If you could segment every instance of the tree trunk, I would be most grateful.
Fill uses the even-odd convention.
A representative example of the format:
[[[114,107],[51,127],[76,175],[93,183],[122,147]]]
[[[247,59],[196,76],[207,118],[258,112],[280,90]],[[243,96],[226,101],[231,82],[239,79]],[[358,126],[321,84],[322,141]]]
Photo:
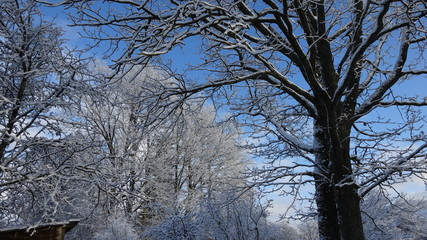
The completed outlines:
[[[335,176],[335,196],[339,222],[340,226],[341,236],[343,240],[359,240],[364,239],[363,228],[360,207],[360,198],[358,194],[358,187],[354,180],[350,156],[350,138],[351,126],[344,126],[347,124],[340,124],[340,128],[338,129],[340,137],[339,138],[340,147],[336,148],[340,150],[334,155],[340,159],[332,161],[339,164],[334,167],[333,173]]]
[[[325,240],[333,240],[340,239],[340,235],[338,219],[333,186],[331,180],[330,163],[328,159],[328,146],[329,146],[325,128],[317,121],[314,125],[314,136],[317,148],[315,155],[317,167],[315,171],[317,174],[315,178],[315,182],[316,193],[315,197],[317,206],[318,220],[318,228],[320,239]]]
[[[362,219],[361,218],[360,203],[360,199],[357,192],[357,188],[353,185],[346,185],[342,187],[335,188],[335,196],[339,222],[342,240],[360,240],[364,239]]]
[[[351,164],[349,154],[349,130],[344,128],[336,129],[339,133],[339,139],[333,139],[335,136],[327,125],[329,123],[316,122],[314,136],[317,142],[316,161],[316,172],[320,174],[315,178],[316,182],[316,198],[320,239],[331,240],[363,240],[364,238],[360,207],[360,198],[357,191],[357,185],[353,182]]]
[[[318,178],[316,181],[316,200],[318,215],[318,228],[320,239],[325,240],[333,240],[340,239],[340,234],[338,226],[338,222],[337,211],[334,196],[334,192],[329,181],[327,179]]]

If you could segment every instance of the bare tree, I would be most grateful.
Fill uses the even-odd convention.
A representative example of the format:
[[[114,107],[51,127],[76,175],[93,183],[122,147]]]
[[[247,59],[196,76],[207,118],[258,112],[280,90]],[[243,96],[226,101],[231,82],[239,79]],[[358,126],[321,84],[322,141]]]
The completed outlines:
[[[124,63],[142,64],[189,41],[201,50],[202,63],[189,68],[207,73],[204,79],[194,82],[182,78],[181,86],[168,89],[171,95],[179,93],[185,98],[205,90],[205,94],[216,98],[216,104],[226,104],[235,113],[236,119],[252,127],[252,146],[256,153],[271,158],[271,166],[257,171],[257,184],[290,185],[293,192],[300,184],[311,182],[315,184],[319,232],[322,239],[364,239],[360,205],[360,200],[371,190],[381,185],[390,185],[409,176],[424,177],[427,145],[425,132],[421,131],[426,119],[420,107],[427,105],[426,99],[403,91],[404,84],[410,82],[412,77],[422,77],[427,73],[425,60],[427,4],[422,0],[400,1],[322,1],[237,0],[159,1],[105,1],[111,4],[99,8],[94,1],[63,1],[78,10],[73,16],[74,23],[87,29],[87,37],[99,41],[110,40],[112,53],[121,53],[116,62],[119,66]],[[385,117],[383,109],[392,110],[397,116]],[[287,161],[278,161],[288,157]]]
[[[35,1],[29,0],[22,0],[11,1],[0,1],[0,159],[0,191],[1,225],[6,224],[27,221],[31,223],[52,220],[52,216],[56,215],[61,197],[61,186],[70,179],[71,170],[70,159],[72,155],[80,151],[79,145],[70,146],[62,141],[66,136],[60,127],[61,115],[61,110],[72,96],[72,90],[79,86],[85,64],[82,60],[78,58],[78,53],[65,49],[61,37],[61,29],[50,23],[44,21]]]

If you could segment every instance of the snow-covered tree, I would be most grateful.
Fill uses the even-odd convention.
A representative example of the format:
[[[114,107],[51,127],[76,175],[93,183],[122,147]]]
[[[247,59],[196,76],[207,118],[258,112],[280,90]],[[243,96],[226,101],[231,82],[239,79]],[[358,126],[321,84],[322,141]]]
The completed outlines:
[[[80,151],[79,144],[68,145],[61,140],[67,136],[60,127],[61,115],[61,108],[67,105],[67,100],[71,99],[73,89],[79,87],[85,64],[77,57],[79,53],[70,51],[64,48],[64,43],[61,39],[61,29],[49,22],[44,21],[35,1],[30,0],[0,1],[0,182],[0,225],[4,225],[20,223],[33,223],[51,221],[54,216],[58,214],[63,187],[72,177],[73,167],[70,160],[73,155]]]
[[[237,146],[238,138],[238,129],[228,122],[219,123],[216,119],[216,113],[213,108],[202,107],[199,103],[192,101],[180,106],[179,110],[169,115],[165,118],[157,110],[159,101],[150,93],[167,84],[173,84],[173,80],[168,78],[165,72],[156,67],[147,66],[143,69],[133,69],[104,83],[94,83],[94,87],[82,93],[74,109],[69,112],[71,119],[63,128],[76,133],[74,137],[91,143],[85,154],[81,156],[79,165],[85,167],[87,181],[91,180],[101,192],[93,191],[92,206],[95,199],[98,203],[96,214],[88,220],[92,227],[83,222],[80,228],[91,228],[90,232],[97,232],[102,235],[104,231],[101,226],[108,223],[103,220],[119,213],[137,227],[138,232],[144,231],[153,238],[162,238],[171,234],[176,237],[187,230],[181,232],[174,228],[179,227],[186,229],[192,225],[197,226],[198,235],[211,226],[199,224],[207,221],[206,203],[215,201],[218,206],[239,198],[238,192],[243,190],[247,180],[242,173],[248,164],[241,149]],[[240,215],[236,213],[236,217],[248,220],[249,215]],[[96,71],[107,72],[102,66],[98,66]],[[225,193],[232,194],[233,198],[224,199]],[[77,238],[82,237],[79,233],[74,233]],[[161,229],[161,234],[155,229]],[[83,232],[77,228],[76,232]],[[160,115],[160,120],[155,118]]]
[[[99,230],[92,239],[93,240],[135,240],[139,239],[138,235],[132,225],[127,221],[129,221],[126,217],[122,216],[114,216],[114,215],[109,217],[107,224],[105,224],[103,228]]]
[[[381,189],[381,191],[373,191],[365,198],[362,204],[363,215],[362,216],[366,238],[370,240],[389,239],[424,239],[427,235],[427,203],[426,199],[419,199],[406,197],[403,195],[394,193],[395,196]]]
[[[425,132],[421,129],[426,120],[419,107],[427,105],[425,97],[403,92],[406,84],[426,74],[425,48],[426,44],[426,4],[423,0],[400,1],[362,1],[286,0],[162,1],[122,1],[108,0],[101,9],[93,0],[63,1],[77,9],[73,17],[75,25],[85,26],[87,36],[98,41],[109,40],[113,51],[122,51],[116,61],[117,65],[142,64],[185,43],[199,48],[201,61],[189,61],[190,70],[199,70],[207,75],[194,83],[182,77],[182,84],[170,88],[170,95],[188,97],[206,89],[204,95],[216,97],[216,104],[227,104],[239,121],[252,128],[252,146],[256,153],[271,158],[270,167],[257,170],[259,184],[292,185],[291,191],[297,190],[302,183],[312,182],[315,186],[314,196],[317,207],[319,232],[322,239],[364,239],[360,201],[369,191],[381,185],[390,185],[412,175],[424,176],[427,144]],[[387,110],[397,114],[388,117],[384,114]]]
[[[147,230],[142,234],[143,238],[158,239],[233,239],[249,240],[251,239],[266,240],[295,240],[300,239],[296,229],[286,224],[280,224],[272,223],[267,220],[269,204],[264,198],[262,193],[253,189],[242,194],[236,191],[225,190],[222,192],[218,192],[213,196],[201,200],[202,203],[199,209],[185,214],[178,214],[166,216],[163,221]]]
[[[139,74],[132,71],[129,75],[135,74],[139,76],[133,81],[142,87],[134,87],[132,82],[128,75],[108,81],[93,82],[93,87],[88,91],[81,92],[79,101],[75,104],[73,109],[69,112],[69,118],[74,120],[64,125],[70,132],[76,132],[79,136],[92,144],[86,151],[91,157],[80,160],[90,167],[86,170],[92,173],[97,182],[97,186],[109,197],[103,199],[104,208],[114,212],[114,208],[126,209],[127,213],[136,211],[132,207],[137,207],[142,200],[142,187],[146,182],[146,152],[150,144],[148,127],[157,117],[150,110],[150,102],[142,99],[147,95],[144,91],[152,91],[155,87],[155,82],[160,81],[161,75],[155,68],[147,69],[143,73]],[[102,72],[106,77],[110,70],[99,63],[94,68],[94,72]]]
[[[302,240],[319,240],[319,237],[317,233],[317,222],[314,220],[310,219],[306,219],[305,221],[299,224],[298,223],[298,228],[299,238]]]

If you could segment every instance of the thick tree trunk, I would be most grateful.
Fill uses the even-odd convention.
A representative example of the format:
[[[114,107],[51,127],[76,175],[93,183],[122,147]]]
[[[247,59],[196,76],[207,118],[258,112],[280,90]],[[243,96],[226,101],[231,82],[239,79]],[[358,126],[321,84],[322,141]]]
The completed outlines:
[[[336,206],[334,196],[334,192],[329,181],[327,179],[318,178],[316,181],[316,200],[318,215],[318,226],[320,239],[325,240],[333,240],[340,239],[340,232],[338,226],[338,219]]]
[[[340,133],[339,141],[334,140],[330,130],[326,130],[330,127],[316,123],[315,124],[315,138],[317,142],[316,161],[316,172],[319,174],[316,177],[316,200],[318,212],[318,219],[320,239],[331,240],[364,240],[363,228],[360,209],[360,199],[357,190],[357,185],[353,182],[351,164],[349,154],[349,131],[345,129],[337,129]]]
[[[333,163],[338,163],[338,165],[334,166],[332,171],[335,177],[335,195],[337,211],[341,234],[341,238],[344,240],[360,240],[364,239],[362,219],[361,220],[360,202],[360,198],[358,194],[358,186],[354,181],[353,174],[349,152],[350,152],[350,127],[341,125],[339,131],[340,139],[339,143],[340,146],[334,147],[339,150],[333,155],[340,159],[332,159]]]
[[[318,219],[318,228],[320,239],[325,240],[333,240],[340,239],[340,235],[338,219],[333,186],[331,180],[330,163],[328,159],[328,140],[323,127],[316,121],[314,128],[314,136],[317,147],[315,155],[316,164],[317,164],[315,172],[317,173],[315,180],[316,195],[315,195],[317,207]]]
[[[360,203],[360,199],[357,192],[357,188],[353,185],[348,185],[335,189],[335,195],[336,203],[338,214],[338,219],[340,227],[341,237],[342,240],[360,240],[364,239],[362,219],[361,218]]]

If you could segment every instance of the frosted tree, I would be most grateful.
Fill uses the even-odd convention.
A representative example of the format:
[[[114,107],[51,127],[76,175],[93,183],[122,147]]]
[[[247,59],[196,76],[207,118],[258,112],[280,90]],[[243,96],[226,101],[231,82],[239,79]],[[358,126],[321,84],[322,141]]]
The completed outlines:
[[[153,228],[149,229],[146,234],[157,239],[174,238],[180,236],[185,238],[198,239],[212,238],[216,232],[213,227],[216,223],[211,215],[224,210],[227,206],[231,208],[233,201],[241,201],[239,195],[246,183],[246,179],[242,173],[247,166],[243,153],[236,145],[238,135],[234,127],[224,123],[220,124],[215,121],[215,112],[211,109],[205,109],[197,110],[197,105],[193,103],[181,111],[180,117],[173,122],[174,126],[162,134],[164,136],[149,149],[158,149],[151,152],[153,169],[152,174],[156,176],[152,186],[159,191],[156,199],[153,204],[162,204],[164,214]],[[250,209],[255,209],[246,204],[236,215],[247,221],[251,221],[248,215],[243,215]],[[160,187],[159,183],[163,183],[163,187]]]
[[[425,199],[408,198],[394,192],[391,194],[383,189],[380,190],[372,191],[366,198],[362,204],[362,208],[363,212],[362,217],[367,239],[421,239],[427,235],[427,219],[426,215],[427,209],[427,203]]]
[[[270,159],[270,166],[257,171],[257,183],[263,185],[288,185],[291,193],[296,195],[299,185],[312,182],[315,188],[314,200],[317,206],[319,233],[322,239],[364,239],[359,201],[371,190],[381,185],[390,185],[411,176],[424,177],[427,145],[422,128],[426,118],[420,108],[427,105],[425,98],[404,92],[405,84],[426,75],[425,49],[426,43],[426,3],[420,0],[404,1],[340,1],[304,0],[286,1],[282,0],[168,1],[108,1],[100,9],[93,0],[63,1],[77,10],[73,16],[75,25],[84,26],[88,37],[97,41],[110,41],[112,53],[121,55],[116,60],[117,65],[145,63],[183,44],[190,43],[199,48],[201,61],[188,69],[207,73],[203,79],[193,82],[183,77],[182,84],[169,89],[169,94],[186,98],[205,90],[204,96],[212,96],[218,105],[227,105],[239,121],[252,128],[252,148],[254,152]],[[386,110],[396,113],[388,118],[383,114]]]
[[[35,1],[7,1],[0,1],[0,159],[0,202],[1,224],[5,225],[20,222],[39,222],[52,221],[58,210],[61,197],[61,186],[69,181],[72,167],[70,160],[71,156],[80,151],[79,144],[70,146],[61,140],[67,136],[59,126],[61,108],[66,106],[67,99],[71,99],[73,90],[81,85],[81,79],[85,64],[77,57],[79,53],[70,51],[64,48],[61,38],[61,29],[50,23],[44,21]]]
[[[147,68],[143,71],[133,70],[112,79],[106,78],[112,71],[104,64],[97,61],[92,68],[94,73],[104,76],[104,78],[91,79],[91,87],[79,93],[79,98],[66,114],[69,121],[63,124],[63,128],[72,133],[74,138],[80,138],[82,142],[90,143],[85,150],[85,155],[76,159],[85,175],[80,175],[92,184],[86,187],[95,189],[86,199],[92,207],[97,207],[92,211],[103,217],[91,216],[87,227],[92,229],[91,233],[103,224],[107,224],[104,220],[118,215],[122,218],[127,218],[131,221],[138,222],[139,214],[151,198],[148,193],[147,185],[151,178],[148,159],[147,152],[151,150],[152,132],[150,126],[161,116],[152,111],[152,104],[156,105],[156,99],[144,99],[148,94],[146,93],[162,87],[156,82],[167,81],[157,67]],[[85,202],[78,211],[86,218],[91,211],[84,207]],[[85,228],[88,222],[83,222],[81,228]],[[132,85],[137,83],[137,87]],[[79,236],[79,238],[89,236]]]
[[[133,228],[131,224],[128,223],[128,219],[126,219],[126,217],[121,216],[123,217],[117,216],[119,217],[113,217],[109,220],[104,229],[97,233],[92,239],[93,240],[134,240],[139,239],[138,236]]]
[[[317,233],[317,222],[313,220],[309,220],[303,222],[298,225],[298,230],[300,239],[305,240],[318,240],[319,238],[318,234]]]
[[[142,230],[159,224],[163,232],[173,219],[185,218],[191,219],[198,215],[206,198],[210,196],[217,201],[223,203],[219,194],[226,191],[233,192],[240,186],[241,191],[246,181],[242,173],[247,163],[241,149],[237,147],[238,130],[229,123],[217,123],[214,109],[203,107],[195,101],[185,103],[176,111],[171,114],[171,109],[176,109],[175,98],[171,97],[171,103],[165,103],[152,94],[167,86],[172,86],[174,81],[165,71],[153,66],[147,66],[143,69],[135,67],[110,80],[97,82],[89,91],[84,91],[70,112],[69,125],[63,125],[67,131],[76,133],[74,137],[83,139],[91,144],[84,155],[80,159],[80,166],[85,166],[84,170],[101,193],[98,197],[96,191],[91,199],[98,199],[97,214],[109,217],[120,214],[129,219]],[[108,74],[108,69],[98,65],[94,71]],[[152,237],[159,237],[158,233],[150,229]],[[97,222],[97,217],[92,217],[91,223]]]

